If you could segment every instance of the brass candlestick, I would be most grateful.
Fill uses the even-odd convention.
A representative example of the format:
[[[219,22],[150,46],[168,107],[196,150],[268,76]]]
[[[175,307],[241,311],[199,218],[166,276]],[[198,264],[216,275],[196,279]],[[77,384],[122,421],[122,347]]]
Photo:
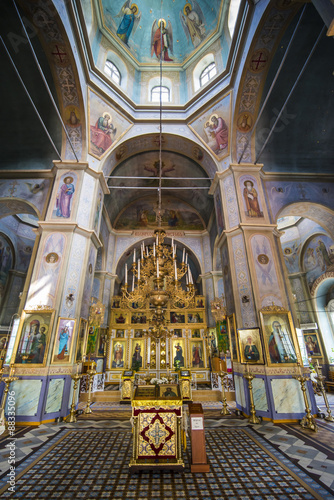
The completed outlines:
[[[219,374],[220,378],[221,376],[222,394],[222,399],[223,407],[221,411],[221,415],[225,416],[227,415],[231,415],[231,411],[228,408],[227,401],[225,396],[224,379],[228,376],[227,372],[221,371]]]
[[[316,374],[317,374],[316,378],[319,384],[321,391],[322,395],[324,399],[327,411],[327,415],[325,418],[325,420],[330,422],[334,422],[334,417],[332,416],[327,397],[323,383],[323,381],[326,377],[322,375],[321,371],[321,367],[318,360],[314,363]]]
[[[77,374],[71,375],[72,380],[74,381],[73,390],[72,404],[71,405],[70,413],[65,420],[68,423],[75,423],[77,420],[76,415],[75,404],[75,400],[76,390],[78,385],[78,381],[82,378],[82,374],[81,374],[75,373]]]
[[[315,432],[317,432],[318,429],[315,421],[311,413],[311,411],[308,402],[306,391],[305,382],[310,379],[309,378],[302,375],[301,365],[298,362],[297,365],[298,366],[300,371],[300,375],[296,375],[292,377],[299,381],[301,386],[301,388],[303,395],[305,404],[305,408],[306,414],[300,422],[300,424],[303,428],[307,428]]]
[[[256,414],[253,395],[252,381],[254,377],[254,375],[249,372],[249,366],[247,363],[247,372],[248,373],[244,374],[244,378],[248,381],[249,394],[250,398],[250,415],[249,420],[248,418],[249,423],[256,424],[260,424],[261,420],[256,416]]]
[[[89,379],[88,385],[89,383],[89,388],[88,395],[87,404],[85,408],[83,413],[85,414],[89,414],[93,412],[92,411],[90,407],[91,401],[91,387],[93,378],[96,373],[95,367],[91,369],[87,370],[87,374],[89,378],[88,381]]]

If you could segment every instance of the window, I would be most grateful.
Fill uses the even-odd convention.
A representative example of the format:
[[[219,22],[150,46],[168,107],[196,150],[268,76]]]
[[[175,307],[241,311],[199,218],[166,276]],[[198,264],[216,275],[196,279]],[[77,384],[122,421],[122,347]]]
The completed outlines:
[[[161,101],[164,102],[169,102],[170,100],[170,90],[168,87],[162,86],[156,86],[152,88],[151,93],[151,101],[154,102],[160,102],[160,91],[161,93]]]
[[[211,79],[216,75],[217,71],[216,67],[215,62],[212,62],[204,69],[200,75],[200,85],[201,87],[204,85]]]
[[[116,83],[119,85],[120,85],[121,81],[121,75],[118,69],[111,61],[107,60],[105,64],[104,72]]]

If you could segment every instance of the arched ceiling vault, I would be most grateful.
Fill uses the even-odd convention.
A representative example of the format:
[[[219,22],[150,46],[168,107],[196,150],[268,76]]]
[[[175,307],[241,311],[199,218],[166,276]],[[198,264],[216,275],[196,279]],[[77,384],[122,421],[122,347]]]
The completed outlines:
[[[105,198],[105,205],[112,224],[118,229],[137,229],[141,227],[152,227],[156,225],[155,216],[157,208],[159,177],[159,151],[148,151],[133,155],[121,162],[114,168],[108,181],[108,185],[117,187],[110,189],[111,193]],[[201,165],[192,159],[178,153],[162,150],[162,197],[163,223],[166,228],[189,230],[204,230],[208,224],[213,208],[213,199],[208,193],[211,182]],[[130,185],[135,189],[128,189]]]

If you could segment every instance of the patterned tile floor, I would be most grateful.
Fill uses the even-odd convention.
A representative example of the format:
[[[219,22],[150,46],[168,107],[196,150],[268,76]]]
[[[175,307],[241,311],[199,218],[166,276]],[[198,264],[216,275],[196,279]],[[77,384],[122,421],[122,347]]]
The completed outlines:
[[[162,472],[145,472],[129,475],[128,467],[131,451],[131,426],[129,420],[130,408],[125,410],[124,405],[112,404],[104,405],[97,411],[97,406],[92,408],[95,413],[89,420],[83,419],[74,424],[46,424],[36,428],[27,427],[18,429],[15,436],[16,471],[17,485],[15,494],[0,490],[0,498],[42,499],[65,498],[95,499],[100,498],[118,498],[122,500],[188,499],[192,500],[231,499],[327,499],[334,498],[334,425],[322,419],[316,419],[319,429],[317,433],[302,429],[299,425],[275,425],[268,423],[251,426],[246,419],[233,417],[225,418],[220,417],[220,402],[204,403],[207,454],[211,469],[209,474],[191,474],[189,467],[190,460],[189,447],[184,454],[186,467],[184,473]],[[0,438],[0,488],[6,485],[8,478],[9,439],[3,434]],[[108,420],[93,420],[102,412],[111,413]],[[329,394],[330,406],[334,404],[334,394]],[[317,397],[320,409],[324,411],[323,401]]]
[[[264,439],[260,437],[250,428],[211,429],[206,430],[207,454],[211,472],[204,474],[191,474],[189,467],[190,456],[189,447],[184,455],[185,469],[182,473],[167,471],[141,472],[129,475],[128,464],[131,456],[132,444],[132,431],[101,429],[63,429],[18,466],[15,493],[10,492],[6,485],[7,475],[0,479],[0,483],[5,486],[0,491],[1,498],[46,499],[64,498],[77,499],[92,499],[107,498],[125,500],[138,500],[185,499],[189,500],[234,499],[291,499],[296,500],[329,499],[332,495],[280,453]]]

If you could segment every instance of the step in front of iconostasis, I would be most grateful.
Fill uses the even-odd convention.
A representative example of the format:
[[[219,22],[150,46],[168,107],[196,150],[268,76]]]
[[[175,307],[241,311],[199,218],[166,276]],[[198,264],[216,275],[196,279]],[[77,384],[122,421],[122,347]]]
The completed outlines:
[[[221,391],[217,390],[196,390],[192,391],[192,397],[193,401],[198,401],[196,402],[205,401],[221,401],[222,399],[222,395]],[[225,396],[227,401],[235,401],[235,392],[229,392],[225,391]]]
[[[102,392],[98,392],[92,393],[91,398],[92,402],[117,402],[119,403],[121,396],[121,395],[120,391],[100,391]],[[80,401],[87,401],[87,393],[81,393],[80,397]]]

